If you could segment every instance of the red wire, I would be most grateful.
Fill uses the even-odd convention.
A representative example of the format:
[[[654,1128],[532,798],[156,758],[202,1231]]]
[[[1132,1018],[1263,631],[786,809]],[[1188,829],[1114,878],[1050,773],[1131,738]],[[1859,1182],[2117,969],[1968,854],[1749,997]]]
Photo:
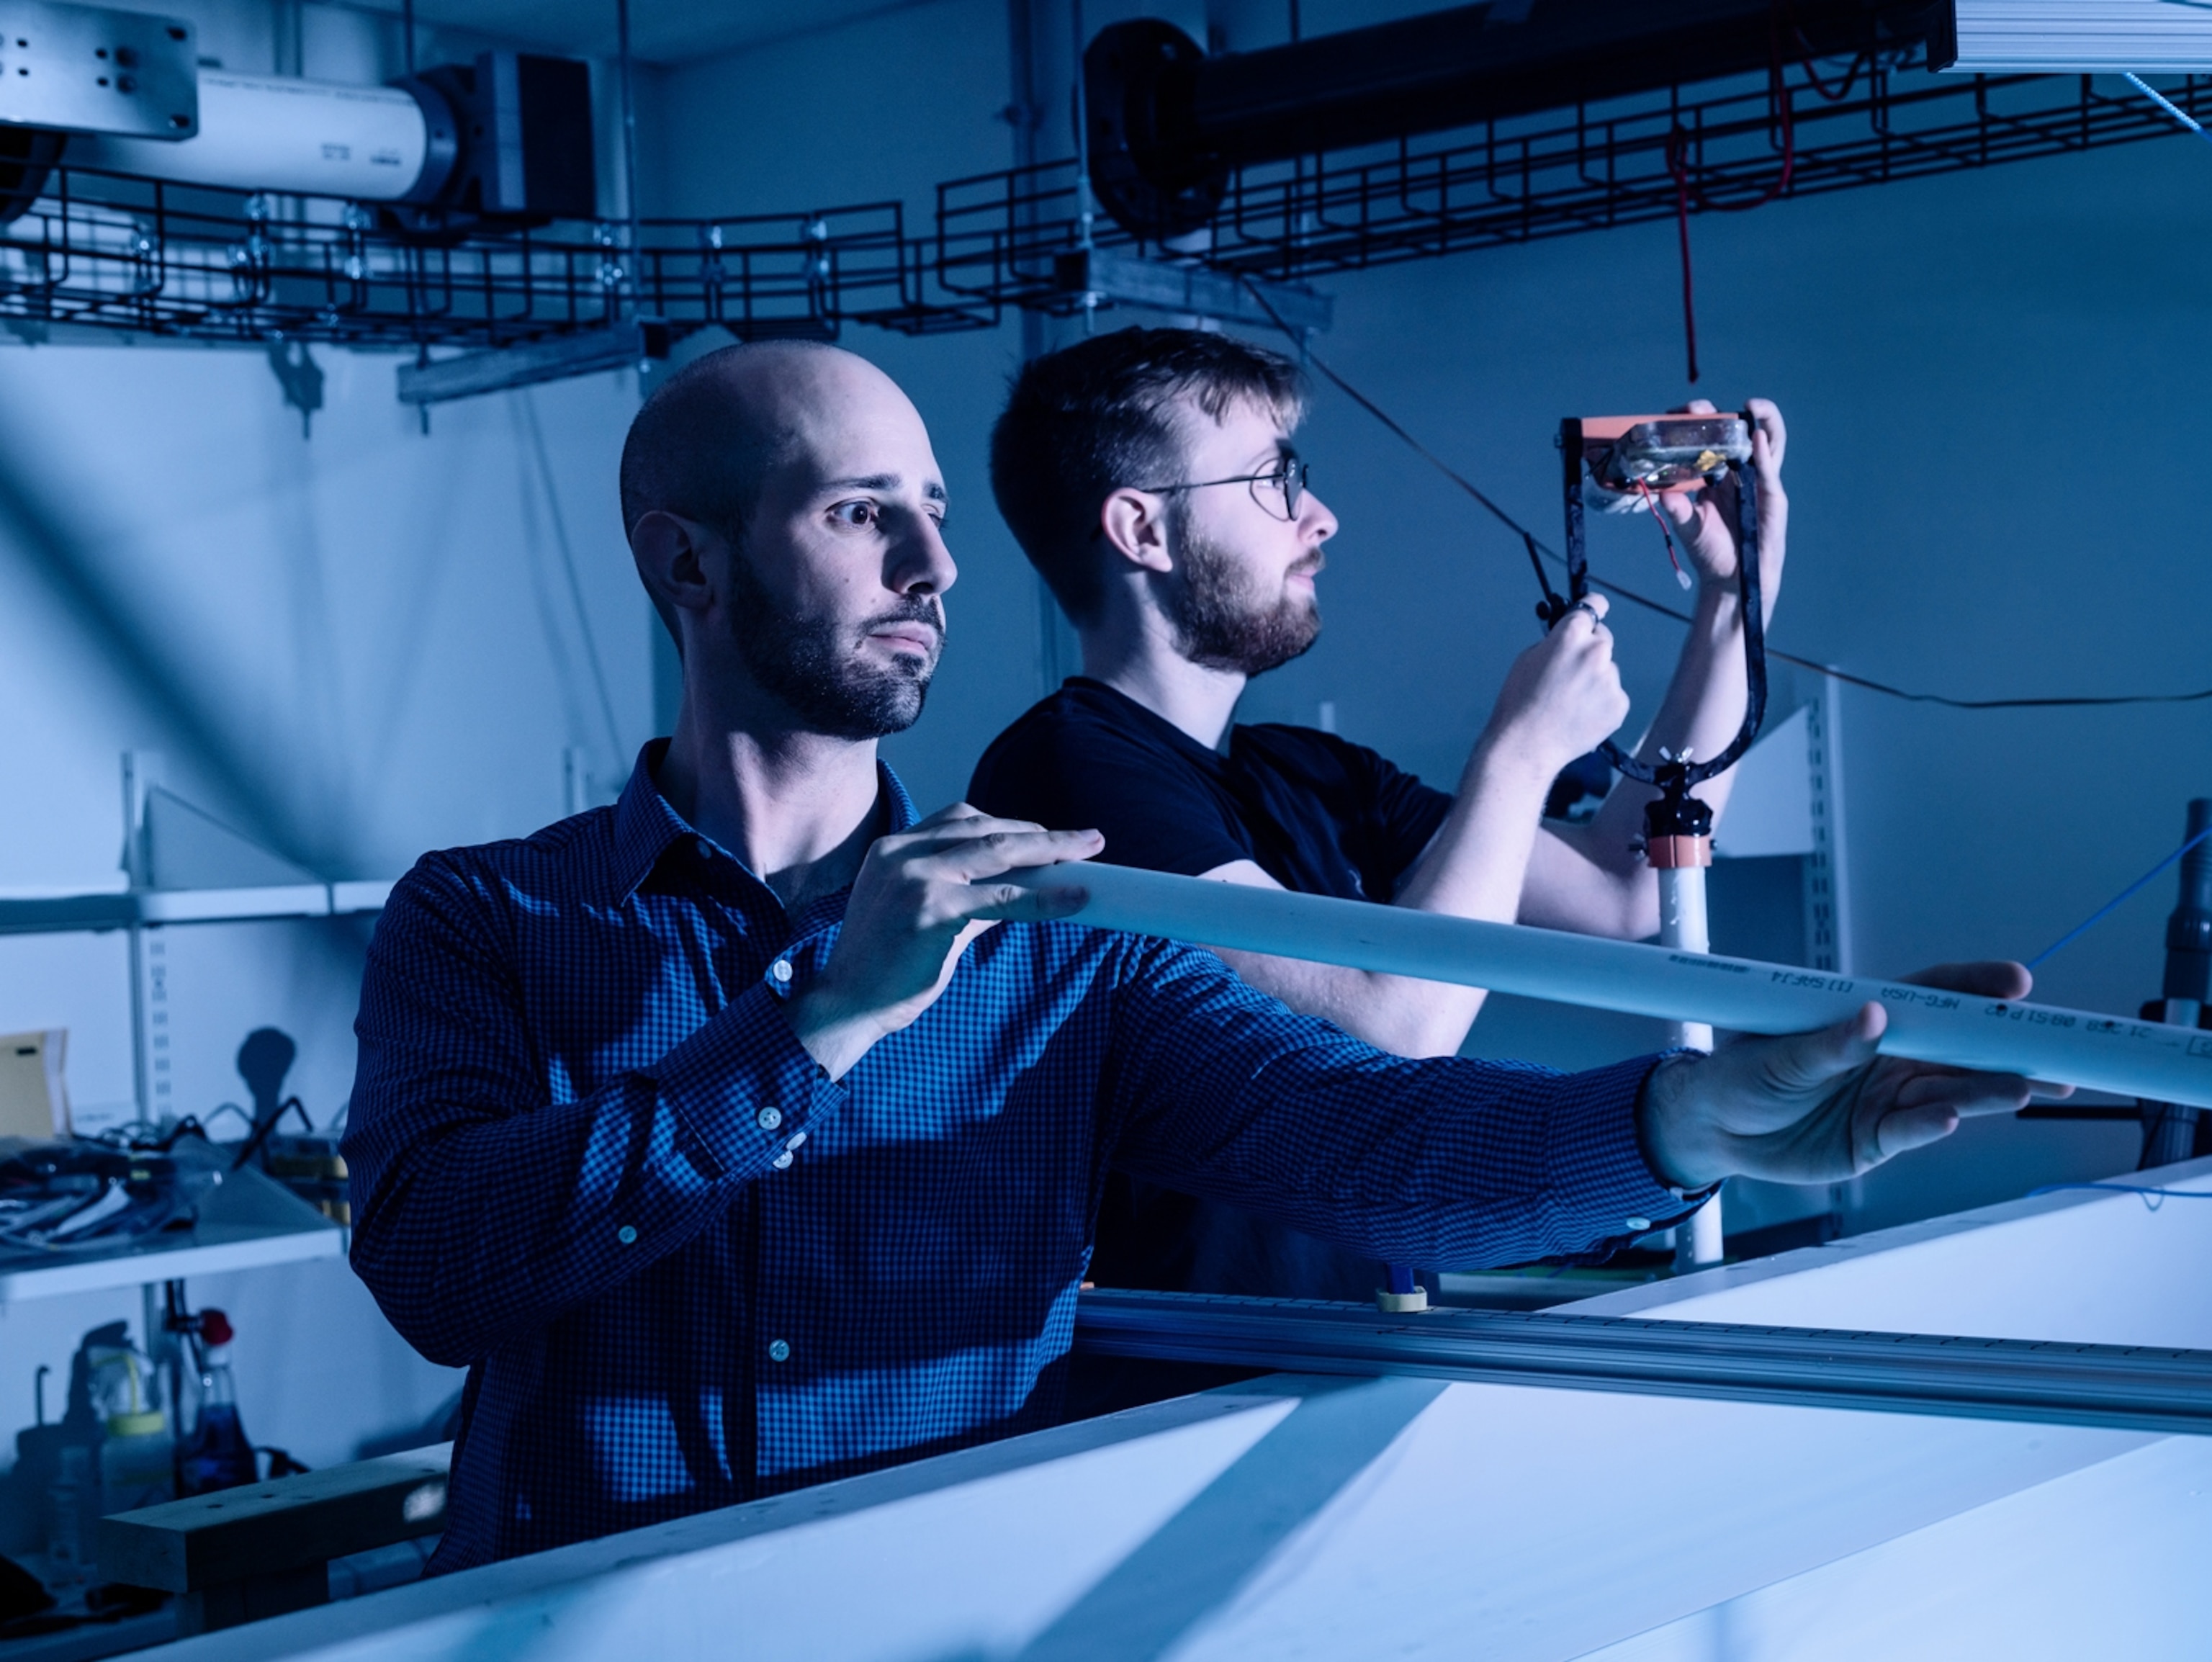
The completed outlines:
[[[1657,508],[1652,494],[1647,484],[1640,480],[1636,483],[1645,506],[1662,532],[1669,560],[1679,584],[1685,588],[1692,587],[1691,581],[1680,564],[1670,529]]]
[[[1670,132],[1667,151],[1668,168],[1676,184],[1676,210],[1681,273],[1682,301],[1687,355],[1687,379],[1694,386],[1699,380],[1689,223],[1689,192],[1686,169],[1681,160],[1677,142],[1685,136],[1678,126]]]
[[[1759,197],[1748,202],[1726,204],[1712,201],[1701,185],[1692,186],[1686,156],[1688,133],[1677,125],[1669,131],[1666,151],[1668,170],[1675,184],[1679,245],[1682,274],[1683,302],[1689,381],[1694,385],[1699,380],[1689,227],[1690,201],[1694,192],[1699,210],[1743,212],[1764,206],[1788,191],[1794,175],[1794,112],[1782,53],[1780,22],[1782,0],[1770,5],[1770,101],[1781,129],[1783,155],[1779,174]],[[1814,88],[1826,95],[1815,76]]]

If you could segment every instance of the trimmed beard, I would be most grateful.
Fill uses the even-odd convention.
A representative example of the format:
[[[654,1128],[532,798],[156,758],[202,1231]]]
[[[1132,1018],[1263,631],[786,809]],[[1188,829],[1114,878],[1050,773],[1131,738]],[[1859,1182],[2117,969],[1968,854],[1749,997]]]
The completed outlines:
[[[1253,608],[1233,559],[1219,546],[1194,533],[1179,500],[1171,506],[1169,527],[1180,564],[1180,580],[1170,588],[1164,607],[1180,653],[1187,661],[1203,667],[1257,676],[1302,655],[1314,644],[1322,626],[1316,601],[1285,593],[1275,606],[1263,612]]]
[[[920,718],[946,627],[941,606],[935,595],[915,595],[845,631],[831,619],[781,610],[751,569],[741,547],[732,547],[731,633],[740,658],[758,684],[791,709],[809,732],[846,740],[873,740],[905,731]],[[908,654],[895,654],[890,668],[876,669],[843,648],[859,644],[872,630],[890,622],[921,622],[937,633],[939,649],[919,662]]]

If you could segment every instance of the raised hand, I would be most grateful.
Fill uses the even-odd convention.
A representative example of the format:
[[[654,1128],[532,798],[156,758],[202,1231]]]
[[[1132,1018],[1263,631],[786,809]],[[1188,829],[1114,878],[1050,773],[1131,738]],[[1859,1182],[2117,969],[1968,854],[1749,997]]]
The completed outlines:
[[[1948,1136],[1963,1117],[2015,1111],[2028,1101],[2032,1082],[2018,1075],[1983,1074],[1877,1055],[1876,1044],[1887,1023],[1885,1009],[1869,1001],[1846,1020],[1813,1033],[1734,1040],[1708,1056],[1673,1058],[1654,1070],[1639,1110],[1646,1154],[1666,1181],[1692,1190],[1738,1173],[1779,1182],[1814,1184],[1846,1180],[1898,1154]],[[2033,978],[2018,963],[1989,962],[1938,966],[1907,978],[1922,984],[2012,1001],[2026,997]]]
[[[1483,735],[1486,746],[1526,759],[1548,782],[1559,769],[1618,730],[1630,709],[1613,654],[1613,637],[1603,622],[1609,601],[1595,594],[1569,611],[1542,640],[1522,652],[1510,667]]]
[[[1030,822],[991,818],[963,802],[933,813],[905,832],[883,837],[870,847],[855,882],[838,938],[819,977],[792,998],[787,1016],[799,1041],[833,1078],[840,1077],[880,1038],[912,1023],[942,994],[968,944],[1000,920],[1062,917],[1080,909],[1087,896],[1079,886],[1030,889],[987,880],[1012,870],[1087,858],[1104,845],[1097,831],[1048,831]]]
[[[1726,477],[1700,491],[1664,493],[1656,499],[1680,535],[1686,554],[1704,585],[1732,590],[1737,578],[1738,559],[1733,529],[1738,488],[1732,477]],[[1770,399],[1752,399],[1746,406],[1753,419],[1753,465],[1758,479],[1759,508],[1760,581],[1765,605],[1770,609],[1780,584],[1786,552],[1788,502],[1781,476],[1788,435],[1780,411]],[[1681,413],[1716,413],[1712,402],[1698,399],[1684,406]]]

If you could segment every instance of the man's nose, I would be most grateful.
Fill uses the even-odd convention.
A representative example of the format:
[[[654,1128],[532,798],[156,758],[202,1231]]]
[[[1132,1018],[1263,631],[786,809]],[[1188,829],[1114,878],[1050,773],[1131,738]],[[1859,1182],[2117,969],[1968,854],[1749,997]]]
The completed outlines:
[[[1335,535],[1340,527],[1336,516],[1319,497],[1310,490],[1304,493],[1300,505],[1299,523],[1301,531],[1312,536],[1316,543],[1328,540]]]
[[[935,519],[927,513],[914,514],[908,530],[894,545],[885,577],[886,586],[898,594],[944,593],[957,581],[957,569]]]

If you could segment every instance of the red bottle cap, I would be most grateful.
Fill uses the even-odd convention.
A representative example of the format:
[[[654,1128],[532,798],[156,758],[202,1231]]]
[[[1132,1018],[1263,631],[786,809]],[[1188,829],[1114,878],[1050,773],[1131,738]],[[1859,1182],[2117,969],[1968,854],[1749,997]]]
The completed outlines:
[[[234,1338],[234,1330],[225,1313],[218,1309],[206,1309],[202,1312],[199,1319],[199,1330],[202,1339],[210,1346],[228,1345]]]

